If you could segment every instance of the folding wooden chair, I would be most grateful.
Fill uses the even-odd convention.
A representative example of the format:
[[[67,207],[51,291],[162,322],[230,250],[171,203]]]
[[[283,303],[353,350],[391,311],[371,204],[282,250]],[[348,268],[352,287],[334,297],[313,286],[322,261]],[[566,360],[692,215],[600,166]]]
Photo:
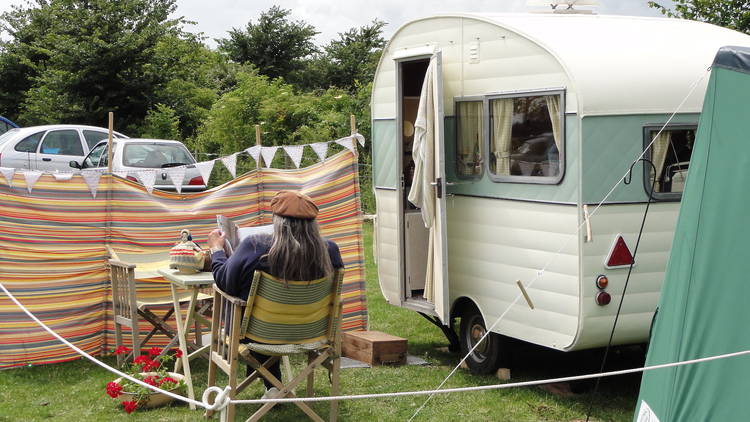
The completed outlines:
[[[151,311],[149,307],[172,305],[174,300],[171,295],[155,297],[146,299],[138,299],[136,294],[135,265],[126,263],[115,259],[109,259],[114,318],[115,338],[116,348],[123,345],[122,326],[130,328],[132,339],[132,351],[126,356],[121,354],[117,356],[118,365],[141,354],[141,350],[148,341],[157,333],[161,333],[170,338],[170,343],[163,349],[167,350],[177,344],[178,339],[176,331],[165,322],[174,314],[174,306],[170,307],[164,315],[160,317]],[[145,337],[140,338],[139,322],[141,318],[148,322],[153,327]],[[191,292],[179,293],[178,299],[180,303],[189,303],[191,296]],[[196,299],[200,300],[210,300],[211,296],[200,293]]]
[[[340,297],[344,270],[339,269],[329,277],[311,281],[283,281],[264,272],[256,272],[253,281],[247,302],[227,294],[214,285],[214,308],[208,383],[209,387],[215,385],[217,368],[226,373],[231,387],[230,398],[233,399],[254,380],[264,378],[280,390],[278,398],[295,397],[294,388],[307,378],[307,396],[313,396],[314,370],[321,366],[327,368],[331,382],[331,395],[337,395],[339,390],[339,379],[341,340],[340,330],[342,307]],[[304,353],[308,355],[307,367],[285,384],[271,373],[267,368],[284,356]],[[238,383],[237,376],[240,359],[254,369],[253,373]],[[325,421],[304,402],[294,402],[312,421]],[[277,403],[266,403],[246,421],[257,421]],[[338,410],[338,402],[331,401],[329,421],[336,421]],[[272,357],[262,364],[251,355],[252,351]],[[233,421],[235,409],[231,404],[227,409],[227,420]],[[206,415],[211,416],[210,410]]]

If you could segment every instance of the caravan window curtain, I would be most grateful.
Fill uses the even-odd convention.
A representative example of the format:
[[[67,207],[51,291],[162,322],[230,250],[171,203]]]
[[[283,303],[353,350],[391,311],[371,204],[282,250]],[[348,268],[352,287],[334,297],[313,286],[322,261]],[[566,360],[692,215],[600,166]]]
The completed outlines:
[[[562,116],[561,95],[507,96],[490,99],[491,128],[490,141],[490,167],[492,180],[502,182],[555,183],[560,180],[563,169],[562,151],[564,143],[564,124]]]
[[[664,199],[679,199],[684,188],[687,176],[695,138],[695,126],[676,127],[672,126],[667,128],[655,127],[646,128],[644,142],[647,147],[651,143],[647,157],[653,164],[653,168],[649,165],[644,166],[646,175],[644,179],[646,192],[649,192],[655,178],[654,192],[655,198]]]
[[[482,176],[483,158],[484,109],[482,101],[461,101],[456,103],[457,119],[456,156],[457,176],[464,178],[477,178]]]

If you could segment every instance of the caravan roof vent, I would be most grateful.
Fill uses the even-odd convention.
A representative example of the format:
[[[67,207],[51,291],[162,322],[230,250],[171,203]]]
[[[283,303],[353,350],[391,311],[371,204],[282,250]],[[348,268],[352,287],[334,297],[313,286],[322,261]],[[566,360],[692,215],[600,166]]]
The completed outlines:
[[[551,9],[541,9],[531,10],[531,12],[538,13],[578,14],[593,14],[596,12],[592,9],[582,9],[574,8],[574,6],[599,6],[599,0],[527,0],[527,6],[549,6]]]
[[[622,236],[619,233],[616,237],[605,264],[605,267],[609,269],[627,267],[634,263],[634,259],[629,249]]]

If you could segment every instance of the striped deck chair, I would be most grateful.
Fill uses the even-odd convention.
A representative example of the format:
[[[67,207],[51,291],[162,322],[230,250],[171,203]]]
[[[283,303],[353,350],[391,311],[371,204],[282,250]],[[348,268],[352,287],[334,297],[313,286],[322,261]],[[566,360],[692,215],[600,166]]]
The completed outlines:
[[[294,388],[307,378],[307,396],[313,396],[314,369],[323,366],[328,370],[331,382],[331,395],[338,395],[341,341],[340,329],[342,306],[340,299],[344,269],[338,269],[329,277],[308,281],[283,281],[264,272],[255,272],[247,302],[231,296],[214,286],[214,308],[208,383],[209,387],[215,385],[217,367],[229,376],[230,396],[231,400],[254,380],[265,378],[280,390],[278,398],[295,397]],[[307,367],[285,384],[274,376],[267,368],[282,357],[302,353],[308,354]],[[237,383],[238,360],[244,361],[254,370],[249,377]],[[325,421],[305,403],[296,401],[297,406],[314,421]],[[266,403],[246,421],[257,421],[277,403]],[[335,421],[338,413],[338,402],[331,401],[329,421]],[[251,355],[250,350],[273,357],[262,364]],[[231,404],[227,409],[227,420],[233,421],[235,410]],[[241,338],[249,343],[240,343]],[[210,410],[206,415],[211,416]]]

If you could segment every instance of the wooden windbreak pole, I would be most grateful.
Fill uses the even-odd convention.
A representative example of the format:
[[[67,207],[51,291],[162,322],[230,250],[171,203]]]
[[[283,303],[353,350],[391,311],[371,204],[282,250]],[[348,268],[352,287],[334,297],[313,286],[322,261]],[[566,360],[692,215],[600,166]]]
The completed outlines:
[[[257,146],[261,146],[262,145],[261,140],[261,136],[260,125],[256,124],[255,127],[256,140],[256,144]],[[259,151],[258,160],[256,160],[256,169],[260,168],[261,167],[260,162],[262,159],[262,153],[261,155]]]
[[[350,127],[351,131],[352,141],[354,148],[354,155],[356,156],[358,155],[356,145],[357,141],[356,140],[353,136],[357,133],[356,120],[355,116],[354,114],[350,114]]]
[[[113,153],[112,149],[113,143],[113,112],[109,112],[108,115],[108,172],[111,176],[112,172],[112,165]]]

